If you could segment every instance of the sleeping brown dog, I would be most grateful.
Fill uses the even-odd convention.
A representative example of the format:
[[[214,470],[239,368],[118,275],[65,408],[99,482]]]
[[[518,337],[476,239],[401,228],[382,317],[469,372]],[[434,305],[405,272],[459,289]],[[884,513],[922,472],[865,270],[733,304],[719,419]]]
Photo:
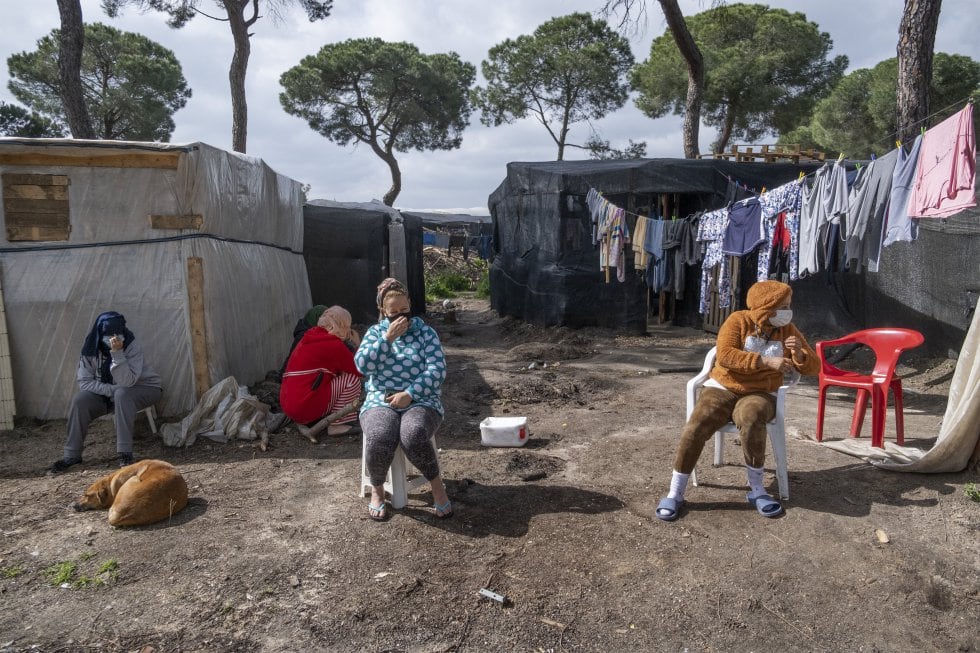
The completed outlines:
[[[171,517],[187,505],[188,493],[186,482],[177,469],[169,463],[161,460],[143,460],[120,469],[116,472],[100,479],[91,485],[73,506],[79,511],[109,508],[108,521],[112,526],[136,526],[154,523]]]

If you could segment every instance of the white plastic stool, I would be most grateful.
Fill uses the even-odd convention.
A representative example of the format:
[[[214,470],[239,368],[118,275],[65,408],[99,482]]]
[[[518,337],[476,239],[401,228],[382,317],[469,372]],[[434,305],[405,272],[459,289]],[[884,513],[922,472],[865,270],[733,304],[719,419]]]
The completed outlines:
[[[409,492],[415,490],[428,482],[425,477],[420,474],[412,478],[408,478],[408,462],[400,446],[396,450],[384,484],[384,489],[391,497],[391,506],[395,509],[404,508],[407,504],[407,496]],[[366,439],[362,437],[362,469],[359,496],[363,497],[370,494],[372,487],[366,466]],[[438,452],[434,436],[431,441],[434,450]]]
[[[155,422],[156,416],[155,407],[151,405],[137,412],[137,414],[141,413],[145,414],[151,431],[153,434],[157,434],[157,428]]]

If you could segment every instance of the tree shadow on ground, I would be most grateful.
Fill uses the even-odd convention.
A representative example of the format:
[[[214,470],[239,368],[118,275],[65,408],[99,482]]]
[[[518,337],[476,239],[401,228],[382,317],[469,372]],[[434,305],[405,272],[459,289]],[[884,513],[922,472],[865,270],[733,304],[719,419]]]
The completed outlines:
[[[463,481],[447,481],[447,489],[453,503],[454,515],[448,519],[436,518],[430,507],[424,508],[411,505],[396,512],[427,523],[446,531],[472,537],[486,537],[492,535],[508,537],[521,537],[527,534],[531,519],[538,515],[564,513],[592,515],[615,511],[626,507],[622,500],[610,495],[570,486],[516,485],[486,485],[467,480]]]

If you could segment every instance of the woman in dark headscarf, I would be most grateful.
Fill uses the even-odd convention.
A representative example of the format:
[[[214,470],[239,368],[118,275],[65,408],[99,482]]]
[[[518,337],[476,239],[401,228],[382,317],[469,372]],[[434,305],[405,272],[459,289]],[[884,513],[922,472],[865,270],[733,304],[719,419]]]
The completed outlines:
[[[133,432],[136,413],[158,402],[162,394],[161,378],[144,361],[142,348],[126,325],[125,318],[117,312],[109,311],[99,315],[84,342],[76,376],[80,391],[72,399],[67,419],[68,432],[63,458],[52,464],[51,471],[60,472],[81,461],[85,436],[92,419],[114,412],[117,439],[116,446],[120,467],[133,463]]]

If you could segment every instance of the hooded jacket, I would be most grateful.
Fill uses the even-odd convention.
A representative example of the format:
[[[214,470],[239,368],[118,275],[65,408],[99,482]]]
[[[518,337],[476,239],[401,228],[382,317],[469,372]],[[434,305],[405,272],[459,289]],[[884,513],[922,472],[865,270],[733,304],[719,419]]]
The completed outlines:
[[[355,366],[352,353],[341,339],[320,327],[312,327],[305,332],[287,362],[279,395],[280,405],[284,413],[297,423],[306,424],[321,419],[327,412],[333,399],[331,383],[334,377],[344,373],[360,375]]]
[[[796,370],[802,375],[816,375],[820,368],[819,359],[796,327],[791,323],[782,327],[775,327],[769,324],[769,318],[775,313],[776,307],[792,296],[792,289],[786,284],[776,281],[765,281],[754,284],[749,290],[747,296],[747,310],[733,312],[722,325],[718,333],[716,363],[709,376],[735,394],[742,395],[758,392],[775,392],[784,381],[782,372],[763,367],[762,355],[745,349],[747,339],[754,336],[766,343],[784,342],[789,336],[796,336],[803,350],[798,357],[793,355],[784,347],[783,357],[789,359]]]
[[[388,392],[406,391],[413,399],[408,408],[420,405],[435,409],[441,416],[444,412],[440,397],[442,383],[447,375],[443,350],[436,332],[419,317],[412,317],[407,332],[390,344],[385,337],[390,322],[386,317],[368,329],[355,355],[356,365],[366,378],[366,398],[361,412],[380,406],[389,406],[383,399]]]

